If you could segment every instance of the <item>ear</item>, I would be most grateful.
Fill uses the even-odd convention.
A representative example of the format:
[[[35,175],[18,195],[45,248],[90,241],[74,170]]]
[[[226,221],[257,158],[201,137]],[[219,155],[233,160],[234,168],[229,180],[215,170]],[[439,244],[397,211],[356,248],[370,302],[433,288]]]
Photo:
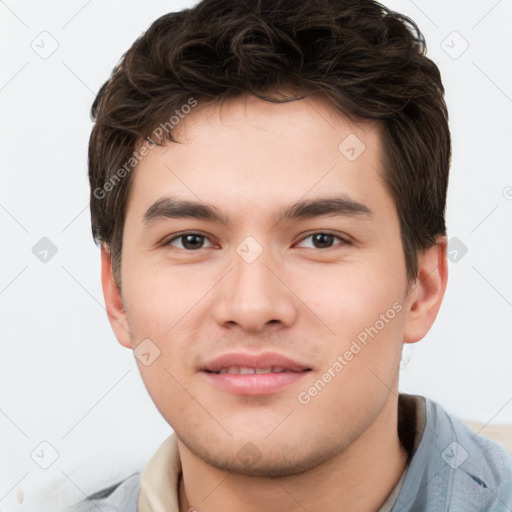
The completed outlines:
[[[102,242],[101,247],[101,276],[103,292],[108,318],[115,335],[119,343],[126,348],[132,348],[129,327],[126,314],[123,303],[121,293],[114,280],[112,269],[110,252]]]
[[[447,239],[445,235],[437,238],[436,244],[418,254],[418,274],[416,283],[412,283],[408,295],[404,334],[404,343],[414,343],[425,337],[434,322],[441,305],[447,285]]]

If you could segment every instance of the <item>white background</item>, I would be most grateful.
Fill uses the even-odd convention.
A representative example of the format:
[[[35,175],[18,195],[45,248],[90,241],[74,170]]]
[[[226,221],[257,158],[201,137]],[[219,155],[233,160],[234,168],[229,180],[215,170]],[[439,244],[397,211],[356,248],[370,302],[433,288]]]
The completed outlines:
[[[53,0],[44,2],[7,0],[0,2],[1,65],[0,70],[1,147],[0,224],[2,235],[0,278],[0,511],[52,511],[138,471],[172,430],[157,411],[143,385],[131,351],[119,346],[106,319],[100,282],[100,254],[90,235],[86,154],[91,125],[89,111],[96,92],[133,41],[160,15],[193,4],[185,1]],[[401,391],[426,395],[463,418],[495,423],[512,423],[512,163],[512,58],[512,3],[508,0],[415,0],[394,0],[383,3],[414,18],[426,36],[429,56],[440,66],[446,88],[453,139],[453,162],[450,180],[447,216],[449,238],[457,237],[469,251],[449,266],[449,283],[444,303],[434,327],[423,341],[404,352]],[[58,253],[45,264],[35,257],[31,248],[44,236],[57,246]],[[46,471],[31,458],[31,452],[52,454],[43,441],[50,443],[60,456]],[[47,50],[52,43],[47,31],[59,47],[45,60],[30,47],[45,37]]]

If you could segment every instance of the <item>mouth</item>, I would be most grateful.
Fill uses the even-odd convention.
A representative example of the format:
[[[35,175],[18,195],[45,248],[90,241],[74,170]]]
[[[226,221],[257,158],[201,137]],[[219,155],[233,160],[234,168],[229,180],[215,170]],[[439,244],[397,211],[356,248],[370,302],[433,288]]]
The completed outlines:
[[[230,366],[232,367],[222,368],[220,370],[216,371],[205,370],[206,372],[221,375],[225,374],[248,375],[256,374],[260,375],[265,374],[275,373],[292,372],[296,373],[308,371],[312,370],[308,368],[300,370],[296,370],[282,367],[254,368],[246,367],[238,367]]]
[[[200,368],[201,370],[213,373],[244,374],[256,374],[288,372],[300,372],[306,370],[312,370],[309,366],[284,355],[272,352],[267,352],[256,354],[245,352],[229,352],[221,355],[211,360]]]
[[[310,372],[312,368],[282,355],[274,353],[253,354],[243,353],[228,353],[217,358],[201,368],[201,372],[205,375],[209,382],[221,390],[240,395],[262,395],[276,393],[291,385],[300,381]]]

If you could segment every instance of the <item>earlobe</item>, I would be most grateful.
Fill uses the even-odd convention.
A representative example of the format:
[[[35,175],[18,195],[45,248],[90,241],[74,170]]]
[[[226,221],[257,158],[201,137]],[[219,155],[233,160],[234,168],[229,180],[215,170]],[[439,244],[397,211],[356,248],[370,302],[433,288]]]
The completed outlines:
[[[110,324],[119,343],[126,348],[132,348],[128,322],[122,299],[121,293],[114,280],[112,269],[110,253],[105,245],[101,243],[101,276],[103,293],[108,317]]]
[[[430,329],[439,311],[447,285],[447,236],[440,236],[435,245],[418,254],[418,274],[416,283],[409,292],[405,316],[404,343],[414,343],[423,339]]]

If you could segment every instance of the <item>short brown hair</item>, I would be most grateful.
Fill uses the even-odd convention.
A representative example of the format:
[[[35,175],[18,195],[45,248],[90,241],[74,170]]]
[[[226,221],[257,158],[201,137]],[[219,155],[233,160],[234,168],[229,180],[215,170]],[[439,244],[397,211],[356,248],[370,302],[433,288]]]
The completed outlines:
[[[157,126],[169,126],[170,117],[191,101],[214,102],[249,94],[271,101],[287,101],[291,98],[275,97],[279,91],[295,89],[306,94],[321,93],[343,114],[352,119],[371,119],[379,123],[386,154],[384,181],[394,200],[399,218],[408,280],[415,280],[418,270],[418,251],[435,245],[437,236],[446,234],[445,213],[451,146],[443,84],[437,66],[427,57],[424,37],[413,21],[371,0],[203,0],[194,7],[160,17],[133,43],[98,93],[91,110],[94,125],[89,142],[90,201],[93,237],[96,243],[103,243],[110,249],[114,277],[119,289],[122,245],[126,206],[133,174],[129,171],[137,164],[145,144],[156,143],[151,136]],[[172,126],[163,130],[163,141],[173,141]]]

